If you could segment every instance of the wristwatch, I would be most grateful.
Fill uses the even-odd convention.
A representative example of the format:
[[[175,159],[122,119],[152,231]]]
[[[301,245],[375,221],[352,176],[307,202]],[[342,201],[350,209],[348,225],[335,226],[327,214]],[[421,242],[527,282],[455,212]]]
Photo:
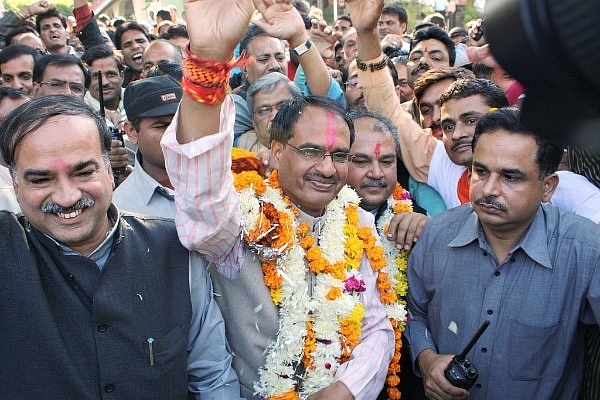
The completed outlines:
[[[301,44],[293,49],[294,53],[298,56],[300,56],[307,52],[312,46],[313,43],[311,39],[309,37],[306,42]]]

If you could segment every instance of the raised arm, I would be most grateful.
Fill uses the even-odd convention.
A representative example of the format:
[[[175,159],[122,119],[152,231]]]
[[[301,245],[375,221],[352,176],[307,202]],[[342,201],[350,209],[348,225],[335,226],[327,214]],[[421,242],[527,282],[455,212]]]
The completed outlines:
[[[257,10],[263,15],[263,19],[253,22],[268,34],[279,39],[288,41],[291,51],[305,44],[310,37],[309,33],[306,29],[300,13],[286,0],[284,1],[280,0],[275,3],[271,0],[253,0]],[[300,51],[298,58],[306,77],[306,81],[311,94],[327,96],[331,82],[331,79],[326,66],[321,56],[317,45],[313,45],[305,52]]]
[[[224,63],[232,61],[234,48],[241,39],[247,27],[254,9],[250,0],[186,0],[185,9],[188,20],[193,21],[188,27],[190,53],[203,59]],[[190,97],[186,90],[180,105],[177,133],[177,140],[183,144],[219,131],[219,117],[223,99],[214,104],[200,102]]]
[[[184,76],[182,83],[184,94],[178,111],[161,142],[169,175],[176,192],[175,199],[177,207],[176,222],[179,236],[183,245],[206,255],[209,261],[215,261],[220,273],[228,277],[236,277],[244,257],[239,238],[240,226],[239,198],[233,187],[233,180],[231,172],[231,153],[235,112],[233,101],[228,94],[228,80],[234,48],[242,37],[254,8],[250,0],[186,0],[185,7],[189,20],[195,22],[188,27],[190,42],[189,52],[184,63]]]

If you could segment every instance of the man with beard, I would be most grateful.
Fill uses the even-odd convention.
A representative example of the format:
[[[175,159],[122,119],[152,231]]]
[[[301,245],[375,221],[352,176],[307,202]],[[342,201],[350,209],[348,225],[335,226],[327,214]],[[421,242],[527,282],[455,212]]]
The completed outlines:
[[[148,33],[145,27],[135,22],[131,21],[119,26],[115,32],[114,43],[117,50],[121,50],[126,67],[124,72],[123,87],[126,87],[128,83],[139,79],[143,68],[143,54],[145,49],[149,44]]]
[[[100,399],[110,396],[126,399],[184,399],[189,392],[197,399],[239,399],[239,382],[231,366],[232,356],[227,345],[222,317],[214,301],[204,258],[181,247],[172,220],[121,213],[111,202],[114,184],[109,162],[110,136],[103,119],[85,103],[70,96],[41,96],[19,107],[0,125],[0,149],[9,168],[22,214],[0,212],[1,246],[0,330],[5,347],[0,354],[0,368],[7,386],[3,395],[9,398],[80,399]]]

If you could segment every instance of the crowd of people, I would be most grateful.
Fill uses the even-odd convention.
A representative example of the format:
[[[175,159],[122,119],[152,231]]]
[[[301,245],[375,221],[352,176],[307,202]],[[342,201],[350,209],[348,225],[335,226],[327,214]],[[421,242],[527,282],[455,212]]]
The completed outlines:
[[[0,17],[0,229],[4,232],[0,247],[0,318],[5,346],[0,363],[7,398],[246,399],[370,400],[395,399],[597,399],[600,395],[600,153],[565,145],[525,128],[519,118],[527,90],[494,60],[479,21],[449,29],[439,11],[418,22],[411,33],[403,4],[376,0],[346,0],[346,13],[329,25],[314,2],[283,0],[185,0],[185,10],[160,10],[146,22],[95,15],[86,0],[74,0],[72,17],[66,18],[47,0],[41,0]],[[484,321],[489,325],[466,357],[479,373],[467,386],[455,384],[446,371]]]

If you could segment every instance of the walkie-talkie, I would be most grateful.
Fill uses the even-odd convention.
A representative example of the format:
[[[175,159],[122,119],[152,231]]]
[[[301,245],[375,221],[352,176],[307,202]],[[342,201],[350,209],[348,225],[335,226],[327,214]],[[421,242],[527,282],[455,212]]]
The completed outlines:
[[[103,91],[103,84],[102,80],[103,76],[102,71],[98,70],[100,71],[95,72],[98,82],[98,99],[100,107],[99,111],[99,115],[105,119],[105,113]],[[124,147],[124,140],[122,131],[115,127],[109,127],[109,130],[112,140],[118,140],[121,142],[121,146]],[[116,167],[112,169],[114,176],[123,175],[126,171],[126,167]]]
[[[462,352],[454,357],[444,372],[446,378],[454,386],[468,390],[474,385],[478,378],[478,373],[476,369],[469,360],[466,359],[466,356],[486,329],[490,323],[489,321],[484,321],[471,340]]]

